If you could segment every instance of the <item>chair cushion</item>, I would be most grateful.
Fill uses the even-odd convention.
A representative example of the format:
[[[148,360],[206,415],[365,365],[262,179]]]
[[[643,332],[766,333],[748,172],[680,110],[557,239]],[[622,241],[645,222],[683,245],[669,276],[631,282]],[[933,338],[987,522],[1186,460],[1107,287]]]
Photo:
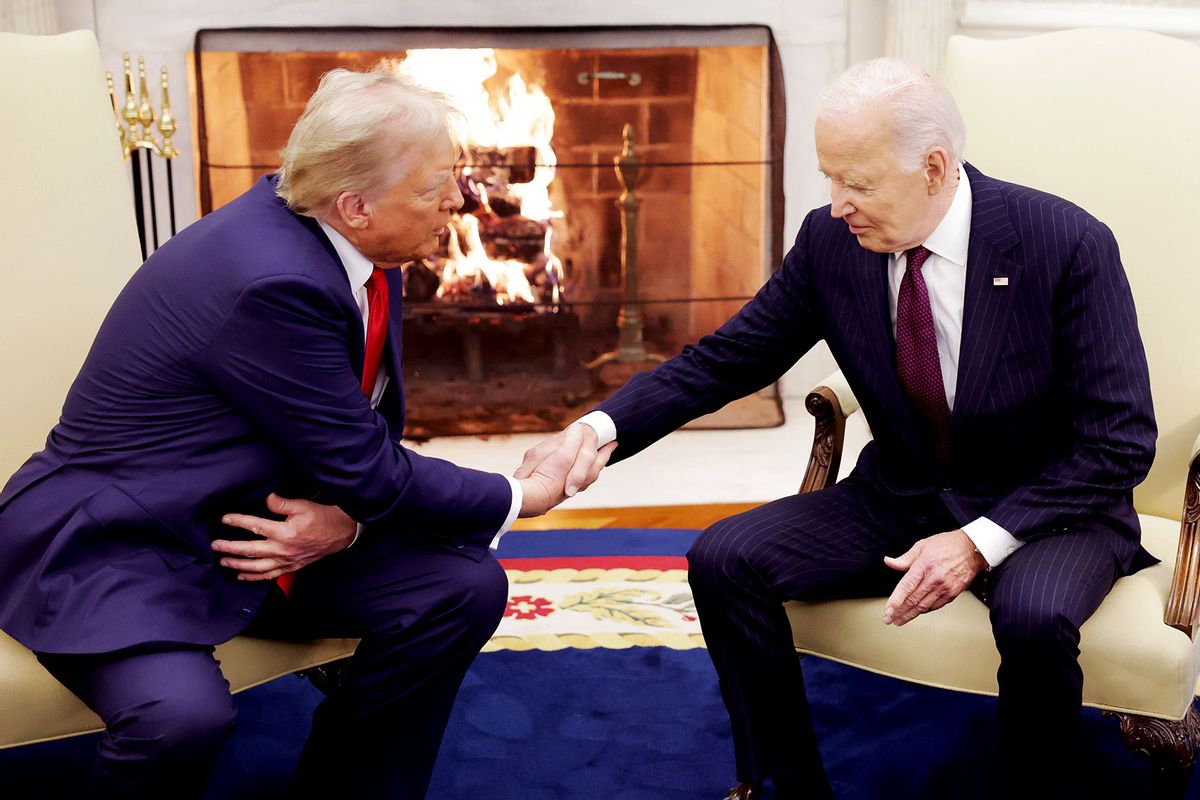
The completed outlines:
[[[1188,636],[1162,623],[1174,566],[1180,526],[1176,521],[1142,515],[1143,545],[1163,563],[1120,579],[1095,614],[1081,627],[1081,663],[1084,673],[1084,705],[1172,720],[1182,718],[1196,692],[1200,661],[1200,648]],[[881,623],[885,598],[786,603],[797,650],[912,682],[966,692],[996,695],[999,660],[985,606],[973,594],[965,593],[946,606],[898,628]]]
[[[99,718],[43,668],[31,652],[0,631],[0,749],[102,730],[103,726]],[[215,649],[223,672],[235,693],[253,687],[285,674],[313,667],[351,655],[358,641],[353,639],[325,639],[308,642],[286,642],[246,637],[238,637]]]

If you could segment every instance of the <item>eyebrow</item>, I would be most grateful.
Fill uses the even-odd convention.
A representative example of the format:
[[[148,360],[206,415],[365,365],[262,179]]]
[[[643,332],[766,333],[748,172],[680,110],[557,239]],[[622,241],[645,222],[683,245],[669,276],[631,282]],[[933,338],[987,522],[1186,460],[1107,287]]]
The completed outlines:
[[[875,185],[876,181],[870,180],[860,175],[851,175],[840,180],[840,182],[846,185],[851,185],[861,187],[867,187]],[[818,167],[818,172],[830,181],[834,179],[826,172],[822,168]]]

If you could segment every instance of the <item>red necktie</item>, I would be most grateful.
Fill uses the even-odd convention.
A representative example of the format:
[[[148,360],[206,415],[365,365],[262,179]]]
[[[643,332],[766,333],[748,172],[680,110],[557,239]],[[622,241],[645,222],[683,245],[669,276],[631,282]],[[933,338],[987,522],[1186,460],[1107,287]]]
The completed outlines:
[[[386,277],[383,269],[375,267],[365,286],[367,293],[368,315],[362,383],[362,389],[369,401],[372,396],[381,360],[387,328],[389,297]]]
[[[388,286],[384,270],[376,266],[366,284],[368,310],[364,362],[361,387],[369,402],[371,398],[376,381],[386,338],[389,299]],[[277,577],[276,581],[286,596],[289,595],[296,573],[292,572]]]
[[[896,359],[898,376],[914,408],[929,425],[935,452],[940,460],[948,456],[951,414],[946,398],[928,289],[920,270],[930,253],[923,245],[908,251],[906,271],[901,281],[898,293],[896,323]]]

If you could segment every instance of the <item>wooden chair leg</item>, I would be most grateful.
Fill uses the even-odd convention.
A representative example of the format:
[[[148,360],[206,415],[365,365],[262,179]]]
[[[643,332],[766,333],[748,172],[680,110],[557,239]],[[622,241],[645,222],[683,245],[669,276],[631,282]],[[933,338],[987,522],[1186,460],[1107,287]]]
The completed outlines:
[[[1123,713],[1105,712],[1106,716],[1117,716],[1125,745],[1130,752],[1150,758],[1152,772],[1152,797],[1167,800],[1183,800],[1190,783],[1200,743],[1200,713],[1193,702],[1183,719],[1176,721],[1158,719]]]

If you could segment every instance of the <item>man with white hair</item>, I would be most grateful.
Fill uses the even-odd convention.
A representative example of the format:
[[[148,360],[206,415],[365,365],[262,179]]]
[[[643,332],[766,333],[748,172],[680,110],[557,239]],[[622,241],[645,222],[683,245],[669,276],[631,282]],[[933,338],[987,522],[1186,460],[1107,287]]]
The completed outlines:
[[[212,648],[248,628],[258,635],[362,637],[342,683],[319,707],[291,792],[301,796],[423,798],[451,707],[465,670],[498,624],[507,600],[507,579],[488,546],[517,517],[543,513],[562,500],[574,457],[553,461],[519,481],[426,457],[401,445],[404,416],[400,339],[402,263],[433,253],[453,211],[463,203],[455,175],[454,113],[443,98],[386,69],[366,73],[336,70],[324,76],[283,152],[283,169],[171,239],[136,272],[108,314],[43,451],[31,457],[0,494],[0,627],[37,653],[42,663],[104,719],[93,784],[97,797],[198,797],[234,721],[235,710]],[[576,484],[601,465],[595,453],[569,477]],[[274,579],[297,576],[286,599]]]
[[[1094,612],[1117,578],[1154,561],[1143,549],[1130,495],[1151,465],[1156,434],[1146,364],[1130,292],[1113,236],[1103,224],[1064,199],[990,178],[962,161],[965,127],[950,92],[918,68],[883,58],[851,69],[819,98],[815,135],[819,167],[830,182],[832,204],[810,212],[782,265],[749,303],[720,329],[651,372],[638,375],[575,426],[529,452],[518,476],[573,446],[564,437],[583,427],[588,449],[618,441],[617,458],[628,458],[686,422],[773,382],[818,341],[826,340],[874,432],[851,475],[824,491],[787,497],[717,523],[700,535],[689,554],[689,580],[732,724],[739,784],[726,798],[749,800],[769,778],[780,798],[829,796],[783,601],[890,594],[881,624],[902,625],[945,604],[974,583],[988,603],[999,652],[999,778],[1006,798],[1052,793],[1080,717],[1083,677],[1077,662],[1080,625]]]

